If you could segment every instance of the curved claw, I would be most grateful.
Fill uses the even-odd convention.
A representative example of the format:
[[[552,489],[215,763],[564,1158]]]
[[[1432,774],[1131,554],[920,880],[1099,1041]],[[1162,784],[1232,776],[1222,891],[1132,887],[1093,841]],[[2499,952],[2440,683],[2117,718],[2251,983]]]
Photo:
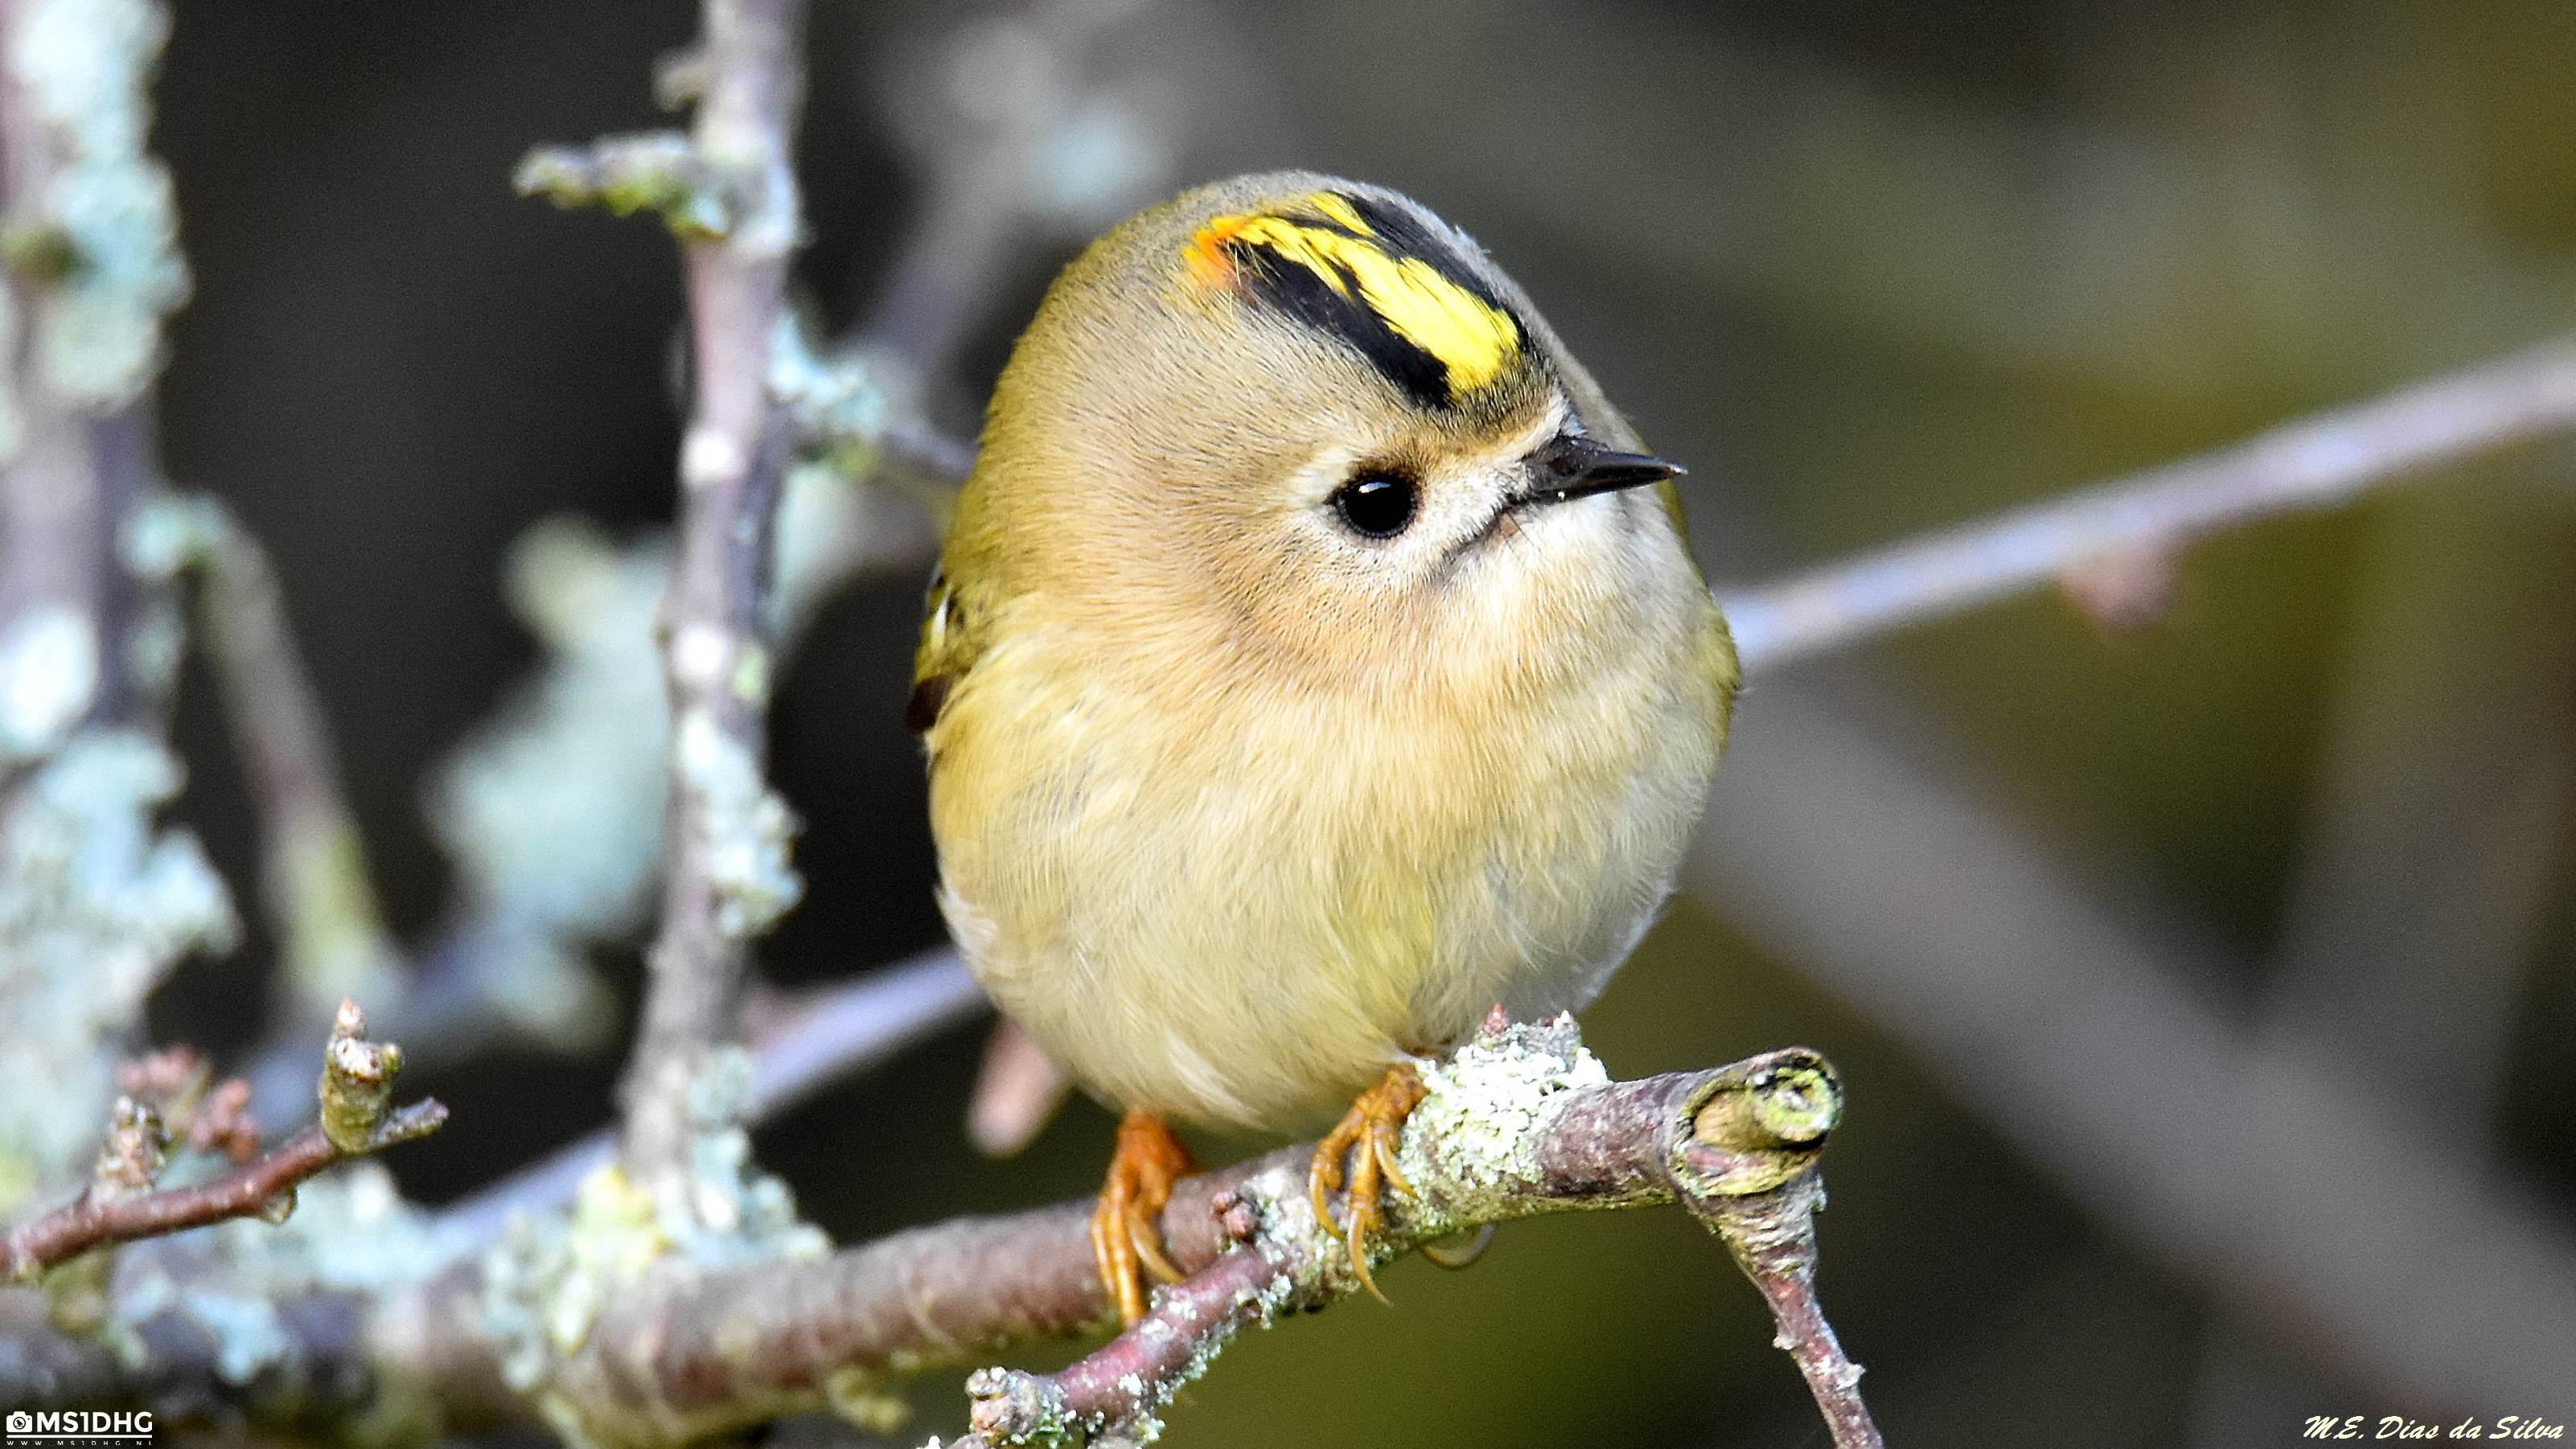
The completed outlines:
[[[1310,1167],[1309,1192],[1320,1223],[1330,1226],[1334,1221],[1329,1206],[1331,1194],[1344,1186],[1348,1158],[1343,1237],[1356,1278],[1373,1297],[1386,1301],[1375,1283],[1368,1259],[1369,1242],[1387,1225],[1383,1202],[1386,1187],[1408,1195],[1413,1192],[1396,1159],[1403,1122],[1427,1094],[1412,1063],[1400,1063],[1355,1100],[1349,1112],[1318,1145]]]
[[[1131,1325],[1143,1318],[1148,1309],[1147,1274],[1165,1283],[1178,1282],[1185,1276],[1164,1250],[1158,1220],[1175,1183],[1195,1169],[1189,1151],[1157,1116],[1133,1110],[1122,1120],[1108,1175],[1091,1219],[1090,1233],[1096,1268],[1104,1289],[1118,1309],[1122,1324]]]
[[[1496,1233],[1496,1224],[1486,1223],[1479,1228],[1420,1244],[1418,1250],[1424,1258],[1440,1268],[1453,1271],[1463,1270],[1474,1265],[1484,1254]]]

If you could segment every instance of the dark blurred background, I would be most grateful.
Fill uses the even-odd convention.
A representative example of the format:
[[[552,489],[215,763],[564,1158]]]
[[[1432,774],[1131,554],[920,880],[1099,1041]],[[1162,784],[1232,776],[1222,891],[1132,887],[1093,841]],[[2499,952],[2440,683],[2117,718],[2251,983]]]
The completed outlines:
[[[1470,230],[1515,274],[1660,450],[1689,463],[1695,541],[1714,577],[1735,584],[2228,441],[2282,418],[2510,348],[2576,322],[2576,10],[2563,1],[2170,3],[1572,0],[1212,5],[1136,0],[1070,64],[1111,95],[1093,195],[982,258],[933,374],[932,415],[960,435],[1041,287],[1089,228],[1189,180],[1292,163],[1397,185]],[[655,126],[651,63],[694,32],[694,6],[657,0],[372,5],[179,1],[159,121],[196,280],[162,392],[168,470],[226,498],[274,553],[399,934],[431,936],[451,884],[420,804],[431,771],[538,658],[501,594],[506,548],[535,521],[576,512],[627,538],[666,524],[674,491],[676,262],[662,228],[515,199],[508,176],[531,144]],[[2246,1029],[2329,1033],[2367,1111],[2427,1120],[2563,1215],[2576,1203],[2576,911],[2568,907],[2576,503],[2566,451],[2536,448],[2324,517],[2270,525],[2196,549],[2162,618],[2113,634],[2051,595],[1917,632],[1813,672],[1866,699],[1877,726],[2155,930],[2204,1007]],[[1794,1040],[1831,1052],[1853,1096],[1827,1165],[1824,1294],[1895,1445],[2284,1444],[2305,1416],[2414,1410],[2308,1331],[2212,1295],[2204,1270],[2104,1215],[1990,1124],[1889,1021],[1686,900],[1586,1020],[1590,1042],[1621,1076],[1715,1063]],[[1683,1215],[1630,1213],[1511,1226],[1471,1273],[1396,1268],[1390,1310],[1359,1302],[1244,1343],[1174,1413],[1174,1443],[1817,1446],[1825,1435],[1747,1286]],[[921,578],[861,582],[821,615],[778,700],[774,778],[802,815],[807,899],[760,955],[782,984],[841,978],[940,940],[918,756],[901,723]],[[803,146],[809,303],[835,329],[879,321],[894,262],[929,210],[952,47],[1007,9],[818,3]],[[982,1027],[949,1035],[763,1131],[761,1153],[836,1237],[1089,1193],[1109,1142],[1106,1118],[1080,1103],[1019,1160],[981,1160],[959,1132]],[[441,1201],[605,1120],[615,1064],[519,1046],[428,1075],[454,1125],[389,1160],[411,1191]],[[177,739],[195,771],[181,809],[237,884],[256,874],[249,807],[204,678],[190,678]],[[256,1036],[271,943],[256,934],[234,959],[192,962],[155,1002],[158,1034],[238,1050]],[[963,1418],[953,1375],[916,1386],[925,1432]],[[2561,1403],[2472,1406],[2576,1420],[2575,1389]],[[601,953],[631,1010],[634,953]]]

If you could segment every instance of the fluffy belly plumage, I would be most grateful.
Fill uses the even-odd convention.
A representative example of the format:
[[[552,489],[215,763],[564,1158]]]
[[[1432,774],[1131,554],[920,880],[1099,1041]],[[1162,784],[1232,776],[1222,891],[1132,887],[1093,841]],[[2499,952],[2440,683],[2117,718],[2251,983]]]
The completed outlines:
[[[1661,906],[1711,777],[1723,733],[1724,689],[1684,653],[1601,676],[1506,742],[1446,721],[1262,704],[1202,710],[1211,727],[1177,738],[1140,699],[1101,688],[1091,676],[1017,681],[1010,697],[1042,706],[975,723],[971,698],[943,748],[973,755],[933,774],[933,819],[943,854],[942,906],[965,956],[989,994],[1079,1080],[1111,1104],[1210,1125],[1289,1132],[1327,1120],[1396,1058],[1458,1040],[1498,1001],[1521,1019],[1588,1003]]]

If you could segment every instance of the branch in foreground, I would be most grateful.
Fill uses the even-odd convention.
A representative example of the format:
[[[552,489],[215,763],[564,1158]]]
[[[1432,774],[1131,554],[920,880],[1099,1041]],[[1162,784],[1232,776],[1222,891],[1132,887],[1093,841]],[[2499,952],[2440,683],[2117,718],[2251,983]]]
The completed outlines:
[[[1474,1199],[1438,1209],[1460,1229],[1558,1206],[1627,1205],[1623,1193],[1638,1180],[1670,1193],[1724,1241],[1775,1313],[1781,1346],[1791,1352],[1828,1422],[1836,1449],[1878,1449],[1882,1441],[1856,1390],[1861,1371],[1845,1357],[1813,1293],[1814,1215],[1824,1199],[1814,1159],[1840,1112],[1840,1088],[1822,1058],[1792,1048],[1719,1070],[1630,1084],[1644,1095],[1578,1098],[1557,1107],[1519,1183],[1458,1161],[1457,1139],[1431,1144],[1424,1156],[1477,1184]],[[1293,1169],[1282,1182],[1262,1174],[1213,1201],[1222,1232],[1242,1245],[1157,1298],[1152,1314],[1099,1351],[1052,1376],[989,1368],[969,1377],[975,1434],[953,1447],[1080,1443],[1106,1436],[1141,1444],[1157,1437],[1159,1410],[1239,1331],[1350,1293],[1350,1281],[1334,1281],[1314,1250],[1315,1223],[1301,1220],[1284,1236],[1276,1228],[1279,1191],[1299,1188]],[[1475,1056],[1536,1048],[1578,1072],[1582,1061],[1569,1018],[1517,1030],[1496,1023],[1446,1070],[1492,1070]]]
[[[2576,429],[2576,338],[2559,338],[2522,352],[2414,384],[2376,399],[2303,418],[2230,447],[1894,545],[1775,583],[1720,594],[1747,671],[1767,668],[1942,618],[2058,580],[2108,557],[2166,553],[2197,538],[2281,514],[2344,504],[2374,485],[2543,435]]]
[[[1400,1161],[1416,1192],[1397,1204],[1382,1256],[1488,1223],[1561,1211],[1684,1202],[1721,1232],[1775,1302],[1806,1303],[1782,1328],[1839,1424],[1866,1425],[1849,1368],[1805,1296],[1813,1241],[1785,1231],[1757,1243],[1757,1225],[1804,1217],[1817,1153],[1840,1108],[1840,1090],[1821,1057],[1792,1049],[1716,1070],[1612,1083],[1564,1018],[1488,1031],[1451,1061],[1425,1066],[1429,1095],[1407,1124]],[[774,1263],[646,1281],[610,1304],[547,1386],[554,1404],[575,1406],[583,1431],[605,1441],[667,1446],[823,1406],[863,1404],[882,1377],[991,1353],[1024,1339],[1094,1332],[1115,1322],[1094,1270],[1086,1203],[913,1230],[815,1262]],[[1162,1221],[1173,1259],[1197,1278],[1160,1298],[1155,1314],[1078,1367],[1050,1379],[998,1370],[978,1375],[978,1431],[1004,1439],[1142,1429],[1175,1390],[1239,1328],[1289,1309],[1315,1308],[1360,1290],[1338,1235],[1315,1219],[1304,1190],[1311,1143],[1181,1183]]]
[[[213,1180],[183,1188],[152,1190],[160,1166],[161,1124],[149,1109],[125,1098],[98,1183],[77,1201],[12,1229],[0,1241],[0,1282],[34,1282],[44,1271],[94,1248],[168,1234],[237,1217],[262,1216],[280,1222],[292,1209],[294,1187],[340,1161],[426,1135],[444,1124],[448,1110],[432,1098],[395,1110],[389,1100],[402,1057],[397,1045],[368,1041],[362,1014],[354,1002],[343,1001],[330,1039],[319,1084],[320,1120],[264,1154]],[[122,1191],[105,1191],[113,1177]]]

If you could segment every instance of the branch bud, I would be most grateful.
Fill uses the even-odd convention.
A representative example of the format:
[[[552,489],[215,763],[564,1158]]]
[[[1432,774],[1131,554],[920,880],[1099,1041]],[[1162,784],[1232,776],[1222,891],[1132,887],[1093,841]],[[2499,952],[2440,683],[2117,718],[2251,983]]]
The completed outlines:
[[[335,1149],[347,1154],[363,1154],[380,1145],[391,1101],[394,1079],[401,1067],[401,1049],[390,1043],[379,1044],[368,1041],[363,1013],[353,1000],[343,999],[325,1052],[325,1069],[318,1084],[322,1131]]]

